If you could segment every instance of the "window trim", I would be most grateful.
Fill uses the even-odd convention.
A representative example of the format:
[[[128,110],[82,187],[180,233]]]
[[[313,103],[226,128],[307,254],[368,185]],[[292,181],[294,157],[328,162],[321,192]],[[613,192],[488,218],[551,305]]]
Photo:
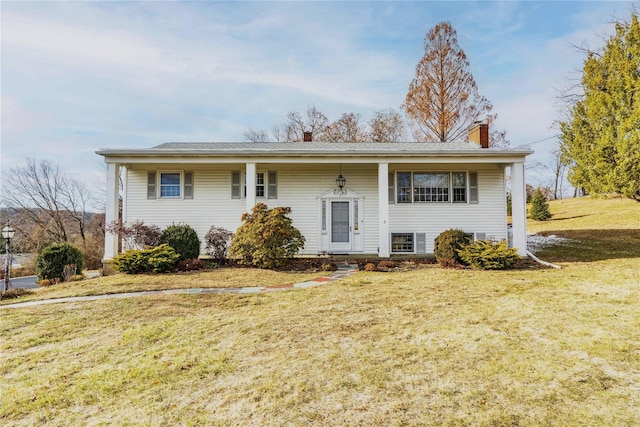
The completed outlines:
[[[403,232],[395,232],[390,234],[390,252],[393,253],[405,254],[408,253],[415,253],[416,247],[416,242],[415,233],[411,232],[401,233]],[[394,250],[394,237],[402,237],[400,236],[410,237],[410,242],[403,242],[399,243],[401,244],[411,243],[411,250]]]
[[[162,200],[178,200],[183,199],[184,193],[183,189],[184,179],[184,171],[178,170],[157,170],[157,181],[156,185],[157,193],[157,199]],[[178,196],[163,196],[162,193],[163,184],[162,183],[162,176],[165,174],[178,174],[179,180],[178,186],[180,193]],[[170,184],[171,187],[175,187],[175,184]],[[165,186],[169,186],[169,184],[165,184]]]
[[[256,170],[256,199],[263,200],[274,199],[278,198],[278,175],[277,171],[261,170]],[[246,199],[246,169],[244,170],[237,170],[231,171],[231,199]],[[237,186],[233,181],[234,174],[239,174],[240,182],[239,187],[240,189],[240,196],[234,196],[234,185]],[[258,175],[262,173],[263,179],[263,184],[258,184]],[[263,187],[263,195],[259,196],[257,191],[258,187]],[[270,179],[272,175],[274,179],[273,183]]]
[[[478,182],[478,171],[458,170],[439,171],[427,170],[400,170],[393,172],[393,177],[395,181],[395,204],[477,204]],[[415,181],[414,174],[443,174],[448,175],[448,186],[447,193],[442,196],[446,196],[447,200],[431,200],[417,201],[417,187],[415,187]],[[454,174],[464,174],[465,182],[464,201],[454,201],[454,189],[459,189],[463,187],[454,187]],[[400,187],[399,174],[409,174],[410,187]],[[408,188],[408,196],[406,200],[400,200],[400,194],[401,190],[405,190]],[[424,187],[429,194],[429,189],[443,188],[445,187]],[[472,174],[474,174],[475,186],[471,185]],[[429,197],[436,198],[440,197],[436,194]]]

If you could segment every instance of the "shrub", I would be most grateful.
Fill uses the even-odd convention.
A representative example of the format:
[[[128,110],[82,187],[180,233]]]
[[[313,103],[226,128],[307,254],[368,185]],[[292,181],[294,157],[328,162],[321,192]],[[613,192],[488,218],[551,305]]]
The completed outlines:
[[[27,289],[19,288],[13,288],[8,290],[3,294],[2,295],[1,299],[9,299],[18,298],[22,296],[28,295],[33,293],[33,291]]]
[[[393,269],[397,267],[396,262],[392,260],[381,260],[378,264],[378,268],[391,269]]]
[[[213,260],[220,261],[225,260],[231,239],[233,236],[232,232],[223,228],[212,226],[205,235],[205,248],[206,252]]]
[[[40,280],[48,280],[52,282],[59,281],[64,277],[64,268],[68,265],[75,264],[77,271],[82,271],[83,265],[83,259],[82,254],[78,248],[68,243],[62,243],[60,244],[52,244],[43,249],[38,256],[36,260],[36,274]]]
[[[131,250],[123,253],[113,259],[113,267],[118,271],[130,274],[136,274],[149,272],[160,273],[165,273],[175,270],[179,257],[175,250],[170,246],[165,244],[156,247],[143,250]]]
[[[441,233],[435,240],[435,248],[434,250],[436,259],[442,267],[447,267],[462,262],[457,252],[457,250],[470,243],[471,239],[462,229],[450,229]]]
[[[166,244],[172,247],[181,259],[189,259],[198,258],[200,251],[200,245],[201,243],[195,230],[187,224],[174,224],[167,227],[162,234],[160,241],[162,244]]]
[[[373,263],[366,263],[363,270],[371,272],[376,271],[377,271],[377,268],[375,264]]]
[[[535,192],[531,203],[530,214],[531,219],[539,221],[544,221],[550,219],[552,215],[549,210],[549,206],[545,196],[539,187]]]
[[[196,259],[190,259],[180,260],[177,264],[177,270],[182,271],[190,271],[203,270],[207,268],[207,264],[203,261],[199,259],[195,258]]]
[[[516,248],[509,248],[505,240],[495,243],[488,240],[478,240],[458,250],[458,254],[463,262],[475,269],[488,270],[499,270],[508,268],[514,265],[519,259]]]
[[[137,249],[133,249],[124,252],[113,258],[112,265],[115,270],[129,274],[137,274],[149,271],[149,268],[147,264],[147,257],[143,254],[144,250]]]
[[[136,221],[128,225],[119,220],[107,224],[105,228],[107,232],[118,234],[118,235],[122,240],[122,247],[125,251],[133,249],[143,249],[148,246],[156,246],[160,244],[160,240],[162,236],[162,230],[156,225],[145,225],[143,221]]]
[[[164,273],[172,271],[176,269],[176,265],[180,258],[180,256],[174,249],[174,248],[166,244],[162,244],[159,246],[143,250],[143,254],[148,256],[147,263],[151,271],[155,273]]]
[[[287,215],[292,211],[290,207],[277,207],[270,209],[263,203],[257,203],[251,212],[243,214],[241,218],[243,222],[233,237],[229,253],[230,257],[237,258],[241,264],[256,266],[262,268],[277,268],[283,266],[289,258],[293,257],[304,246],[305,240],[300,231],[293,226],[292,221]]]

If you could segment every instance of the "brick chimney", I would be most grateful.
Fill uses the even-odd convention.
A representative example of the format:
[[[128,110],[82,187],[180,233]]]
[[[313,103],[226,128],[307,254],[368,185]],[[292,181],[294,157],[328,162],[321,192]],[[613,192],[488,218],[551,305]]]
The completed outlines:
[[[312,132],[308,131],[304,131],[303,134],[303,142],[312,142]]]
[[[481,148],[489,148],[489,125],[481,122],[476,122],[470,130],[469,129],[468,139],[470,143],[475,143],[481,146]]]

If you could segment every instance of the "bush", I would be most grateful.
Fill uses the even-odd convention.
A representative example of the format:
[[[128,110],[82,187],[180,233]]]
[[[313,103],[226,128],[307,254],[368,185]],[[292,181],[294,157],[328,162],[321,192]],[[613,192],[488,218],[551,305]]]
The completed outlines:
[[[495,243],[488,240],[478,240],[458,250],[458,254],[463,262],[475,269],[488,270],[500,270],[508,268],[514,265],[519,259],[516,248],[509,248],[505,240]]]
[[[213,260],[222,261],[226,259],[227,253],[231,239],[233,236],[232,232],[223,228],[212,226],[205,235],[205,248],[206,252]]]
[[[370,262],[365,264],[364,269],[365,271],[374,272],[372,271],[377,271],[377,266],[373,263]]]
[[[194,271],[207,269],[207,264],[203,261],[199,259],[195,258],[196,259],[190,259],[180,260],[177,264],[177,270],[182,271]]]
[[[460,249],[471,242],[470,236],[460,229],[450,229],[441,233],[435,240],[435,246],[434,250],[436,259],[441,266],[447,267],[462,262],[457,252]]]
[[[552,215],[549,210],[549,206],[545,196],[539,187],[535,192],[531,203],[530,214],[531,219],[539,221],[544,221],[550,219]]]
[[[130,274],[136,274],[149,272],[164,273],[175,270],[179,257],[175,250],[170,246],[165,244],[156,247],[143,250],[136,249],[124,252],[113,259],[113,267],[118,271]]]
[[[242,223],[233,237],[231,246],[229,250],[229,256],[238,259],[241,264],[256,266],[262,268],[277,268],[282,266],[304,246],[305,240],[300,231],[293,226],[292,221],[287,215],[292,211],[290,207],[277,207],[270,209],[263,203],[257,203],[251,212],[242,215]]]
[[[153,247],[159,245],[162,234],[161,229],[156,225],[145,225],[143,221],[136,221],[128,225],[123,223],[120,219],[107,224],[105,228],[107,232],[118,234],[118,235],[122,240],[122,247],[125,251],[133,249],[143,249],[149,246]]]
[[[198,258],[200,251],[200,245],[201,243],[195,230],[187,224],[174,224],[167,227],[162,234],[160,241],[162,244],[166,244],[172,247],[179,256],[181,260],[188,259]]]
[[[60,244],[53,244],[48,246],[41,251],[36,260],[36,274],[40,280],[48,280],[53,283],[61,280],[64,276],[64,272],[65,266],[75,264],[77,271],[82,271],[83,267],[83,259],[82,254],[78,248],[68,243],[62,243]]]

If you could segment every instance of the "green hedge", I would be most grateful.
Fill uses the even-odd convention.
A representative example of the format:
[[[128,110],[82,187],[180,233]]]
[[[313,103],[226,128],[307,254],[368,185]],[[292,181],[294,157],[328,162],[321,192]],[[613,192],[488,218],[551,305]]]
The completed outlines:
[[[160,246],[142,250],[131,250],[123,253],[113,259],[113,267],[118,271],[130,274],[137,274],[150,272],[159,273],[165,273],[175,270],[180,257],[172,247],[166,244],[158,245]]]

